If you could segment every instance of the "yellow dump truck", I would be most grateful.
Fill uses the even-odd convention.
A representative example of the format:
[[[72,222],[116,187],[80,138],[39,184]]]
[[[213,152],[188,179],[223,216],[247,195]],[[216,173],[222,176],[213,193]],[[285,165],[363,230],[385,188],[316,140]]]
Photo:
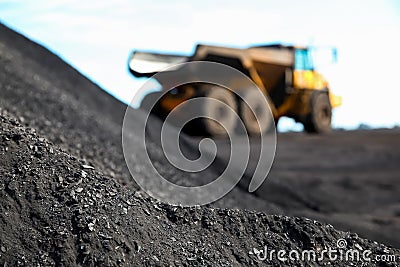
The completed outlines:
[[[282,116],[287,116],[303,124],[305,131],[312,133],[323,133],[331,130],[332,109],[341,105],[341,98],[333,94],[326,79],[314,68],[315,53],[310,47],[291,46],[276,44],[256,46],[243,49],[206,45],[197,45],[193,54],[189,56],[134,51],[129,58],[129,70],[135,77],[149,77],[170,66],[184,62],[199,61],[210,61],[224,64],[239,70],[252,80],[262,92],[268,100],[275,122]],[[211,86],[200,83],[196,85],[183,85],[170,91],[159,100],[153,112],[162,118],[178,105],[189,99],[196,97],[200,95],[215,98],[230,106],[233,110],[237,111],[247,130],[251,134],[260,134],[269,129],[268,125],[259,125],[263,123],[253,121],[255,116],[251,116],[242,101],[236,95],[225,89],[217,86]],[[204,120],[200,128],[212,136],[224,135],[219,127]],[[255,97],[250,97],[245,101],[249,101],[256,112],[264,112],[257,109],[258,104],[262,106]],[[228,121],[231,119],[220,116],[221,122],[230,127],[235,127],[234,122]],[[210,110],[221,110],[216,107]],[[336,50],[332,50],[334,55]],[[172,88],[164,88],[168,90]]]

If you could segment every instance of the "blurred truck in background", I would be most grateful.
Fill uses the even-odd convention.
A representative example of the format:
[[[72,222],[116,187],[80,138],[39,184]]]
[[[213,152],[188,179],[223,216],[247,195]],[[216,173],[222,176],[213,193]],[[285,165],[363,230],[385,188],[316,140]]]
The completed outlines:
[[[192,56],[187,56],[139,51],[133,51],[129,59],[129,70],[136,77],[150,77],[166,68],[180,63],[198,61],[207,61],[225,64],[240,71],[252,80],[262,92],[269,104],[275,123],[283,116],[290,117],[304,125],[304,130],[310,133],[324,133],[331,130],[332,109],[341,105],[341,97],[334,95],[331,90],[328,81],[315,68],[316,55],[313,48],[278,44],[254,46],[245,49],[206,45],[197,45]],[[240,97],[223,87],[201,83],[195,84],[186,84],[173,88],[162,88],[167,91],[157,102],[152,112],[161,118],[165,118],[167,114],[177,106],[189,99],[200,96],[214,98],[226,104],[238,113],[249,134],[254,135],[262,134],[270,129],[269,121],[262,119],[268,115],[260,98],[250,91]],[[213,106],[203,107],[209,112],[217,112],[216,116],[223,126],[235,128],[235,122],[229,114],[229,112],[225,112],[226,106],[213,103]],[[226,132],[219,124],[207,119],[197,121],[197,129],[211,136],[224,136]],[[336,58],[336,49],[331,49],[332,58]],[[256,121],[254,111],[261,120]],[[253,112],[248,106],[253,107]]]

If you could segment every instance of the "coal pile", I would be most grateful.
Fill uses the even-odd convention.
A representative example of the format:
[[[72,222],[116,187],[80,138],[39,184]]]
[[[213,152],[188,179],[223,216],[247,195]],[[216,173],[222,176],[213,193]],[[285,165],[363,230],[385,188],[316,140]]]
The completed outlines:
[[[0,173],[2,178],[0,182],[1,249],[0,260],[3,265],[42,265],[46,266],[61,265],[69,266],[78,265],[157,265],[164,266],[169,264],[184,265],[212,265],[220,266],[243,265],[256,265],[260,264],[254,253],[254,249],[261,249],[265,246],[275,250],[283,249],[290,250],[314,249],[318,251],[328,247],[335,247],[338,239],[343,238],[347,241],[348,247],[368,249],[377,254],[398,253],[400,251],[360,238],[355,234],[337,231],[331,226],[303,218],[292,218],[284,216],[270,216],[260,213],[224,209],[175,207],[160,203],[125,188],[112,178],[104,175],[97,168],[78,158],[69,154],[36,133],[35,129],[24,127],[7,112],[3,110],[0,119],[1,142]],[[268,263],[279,265],[279,261],[274,259]],[[309,265],[299,261],[292,264]]]

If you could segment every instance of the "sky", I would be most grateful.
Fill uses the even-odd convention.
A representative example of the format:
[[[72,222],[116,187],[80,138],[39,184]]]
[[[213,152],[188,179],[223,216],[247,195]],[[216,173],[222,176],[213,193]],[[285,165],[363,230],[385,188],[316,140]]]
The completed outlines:
[[[343,97],[343,105],[334,111],[333,126],[350,129],[366,124],[375,127],[390,127],[400,124],[400,86],[398,81],[400,57],[400,0],[326,1],[262,0],[258,1],[218,0],[186,1],[182,0],[156,1],[120,0],[109,1],[55,0],[51,1],[39,0],[0,0],[0,18],[1,22],[48,48],[117,98],[128,103],[145,80],[135,78],[128,73],[127,66],[128,57],[133,49],[190,54],[196,43],[203,43],[243,47],[254,44],[278,42],[317,46],[335,46],[338,51],[338,64],[325,66],[320,70],[328,79],[334,93]],[[294,124],[291,120],[282,120],[279,125],[279,129],[288,130],[298,130],[302,127]]]

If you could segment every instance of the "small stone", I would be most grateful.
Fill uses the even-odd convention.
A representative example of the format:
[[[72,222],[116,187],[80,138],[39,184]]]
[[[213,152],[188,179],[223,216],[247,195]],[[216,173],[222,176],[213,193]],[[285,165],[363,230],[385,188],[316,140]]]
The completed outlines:
[[[361,246],[357,243],[355,243],[354,247],[355,245],[355,249],[356,248],[359,250],[363,250]]]
[[[153,258],[157,263],[159,260],[154,254]]]
[[[128,209],[127,208],[123,208],[123,214],[127,214],[128,213]]]
[[[105,235],[101,233],[97,234],[105,239],[112,239],[112,237],[110,236]]]
[[[87,169],[93,169],[95,168],[89,165],[82,165],[82,168]]]
[[[64,180],[63,177],[59,176],[58,179],[61,184]]]
[[[0,246],[2,247],[0,248],[2,252],[6,252],[6,248],[4,246]]]
[[[87,176],[87,173],[86,172],[82,170],[81,172],[81,176],[84,178],[88,177]]]
[[[80,187],[75,190],[75,191],[79,193],[83,191],[83,189],[84,188]]]
[[[94,231],[95,230],[94,225],[96,224],[92,223],[90,223],[88,224],[88,228],[90,231]]]
[[[135,249],[136,252],[140,252],[141,248],[140,244],[136,241],[134,241],[134,245]]]

